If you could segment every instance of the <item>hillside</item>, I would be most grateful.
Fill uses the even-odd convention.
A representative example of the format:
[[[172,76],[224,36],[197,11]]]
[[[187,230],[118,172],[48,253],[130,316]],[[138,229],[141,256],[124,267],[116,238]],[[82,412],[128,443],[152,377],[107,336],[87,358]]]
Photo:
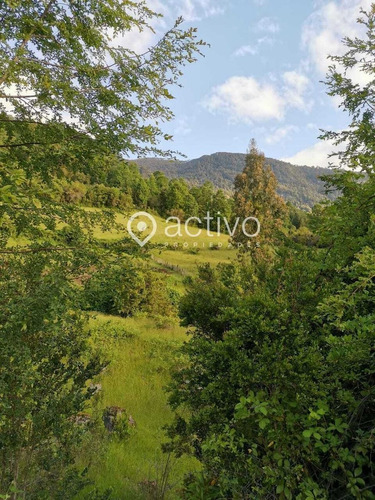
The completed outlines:
[[[200,158],[187,161],[171,161],[158,158],[149,158],[134,160],[145,176],[158,170],[163,172],[170,178],[181,177],[195,184],[202,184],[207,181],[212,182],[215,187],[227,190],[232,190],[235,176],[243,170],[245,163],[245,154],[233,153],[217,153],[210,155],[205,155]],[[267,158],[267,162],[271,167],[279,181],[278,192],[288,201],[301,208],[309,208],[326,197],[323,183],[318,176],[331,174],[331,170],[324,168],[316,168],[305,166],[298,166],[274,159]]]

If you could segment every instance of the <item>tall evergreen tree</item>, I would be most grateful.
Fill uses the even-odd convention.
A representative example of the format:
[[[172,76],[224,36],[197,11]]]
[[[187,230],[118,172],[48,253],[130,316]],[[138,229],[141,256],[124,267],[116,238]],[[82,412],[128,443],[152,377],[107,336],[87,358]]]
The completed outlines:
[[[234,206],[233,211],[233,219],[239,219],[233,239],[233,243],[242,245],[242,249],[250,249],[254,255],[267,254],[267,245],[276,239],[277,231],[280,227],[286,211],[286,205],[280,196],[276,193],[277,181],[275,176],[270,167],[265,164],[265,157],[263,153],[258,150],[254,138],[250,144],[247,154],[245,167],[242,173],[237,176],[235,180]],[[249,238],[244,232],[242,228],[242,223],[248,217],[253,217],[259,220],[261,229],[258,238]],[[257,228],[255,224],[250,225],[246,227],[247,234],[254,234]]]

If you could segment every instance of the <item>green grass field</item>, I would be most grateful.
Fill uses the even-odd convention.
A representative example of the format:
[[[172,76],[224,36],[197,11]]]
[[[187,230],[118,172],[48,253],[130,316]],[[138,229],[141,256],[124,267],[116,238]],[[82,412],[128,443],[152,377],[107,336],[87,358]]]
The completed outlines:
[[[159,216],[153,215],[157,223],[157,230],[150,242],[146,244],[145,249],[152,248],[151,253],[158,262],[170,265],[178,275],[179,270],[191,274],[195,272],[198,264],[207,263],[215,265],[221,262],[228,262],[232,259],[236,258],[236,250],[230,246],[228,235],[211,232],[211,237],[206,229],[201,229],[200,237],[191,237],[186,233],[184,224],[181,224],[181,236],[176,236],[172,237],[166,236],[166,229],[169,229],[169,234],[173,234],[177,232],[177,228],[173,228],[174,222],[167,224],[166,221]],[[99,228],[94,233],[96,237],[111,240],[119,239],[125,235],[129,234],[126,228],[128,220],[127,215],[117,214],[117,223],[121,225],[121,229],[103,233]],[[146,237],[150,232],[151,227],[148,219],[144,217],[140,217],[136,222],[144,222],[148,224],[148,228],[143,233],[135,233],[140,237]],[[189,227],[190,234],[195,234],[199,231],[198,227]],[[156,244],[158,248],[153,248]]]
[[[161,451],[161,444],[166,441],[163,428],[172,419],[172,413],[167,404],[167,396],[164,388],[169,379],[169,370],[176,361],[176,350],[186,338],[186,331],[178,325],[177,321],[158,322],[153,319],[142,316],[134,318],[121,318],[99,314],[94,314],[91,319],[95,342],[111,362],[108,368],[97,380],[102,386],[102,390],[95,398],[96,413],[100,416],[102,409],[108,406],[121,406],[135,419],[136,426],[131,432],[130,437],[122,441],[114,438],[99,436],[100,442],[92,446],[92,441],[86,446],[80,459],[82,463],[92,462],[90,477],[101,490],[112,488],[114,499],[140,499],[149,498],[141,484],[148,481],[158,481],[164,469],[167,458]],[[176,498],[177,492],[181,485],[184,473],[197,468],[197,463],[191,459],[184,458],[177,460],[172,458],[169,478],[170,490],[166,498]],[[97,449],[99,450],[94,458],[90,454]]]
[[[149,481],[158,482],[166,464],[167,456],[161,452],[161,446],[166,439],[163,427],[172,420],[172,413],[168,405],[165,387],[168,383],[170,370],[177,361],[177,350],[188,338],[186,330],[179,326],[178,319],[152,318],[144,315],[128,318],[123,318],[93,313],[89,323],[94,332],[94,342],[111,362],[107,370],[95,382],[102,384],[102,390],[96,398],[95,409],[89,410],[97,413],[99,421],[103,409],[108,406],[118,406],[127,410],[137,423],[136,428],[131,430],[130,437],[122,442],[102,434],[98,435],[96,443],[90,442],[83,448],[79,461],[83,464],[91,462],[90,477],[101,491],[112,487],[114,499],[139,500],[162,497],[146,491],[142,483]],[[197,265],[207,262],[215,265],[221,262],[228,262],[236,257],[235,249],[228,249],[228,237],[224,235],[211,237],[203,229],[201,236],[195,239],[196,247],[187,236],[171,238],[167,248],[160,247],[152,249],[151,267],[163,274],[169,286],[183,294],[185,276],[196,273]],[[178,460],[172,458],[168,480],[170,488],[165,498],[176,499],[185,474],[199,467],[195,460],[184,457]],[[165,223],[160,217],[156,217],[158,228],[152,243],[164,245],[165,241]],[[123,237],[121,230],[104,233],[96,230],[96,237],[112,240]],[[118,222],[125,227],[127,220],[125,216],[118,214]],[[221,248],[210,249],[211,242],[222,244]],[[177,248],[172,247],[175,243],[179,244]]]

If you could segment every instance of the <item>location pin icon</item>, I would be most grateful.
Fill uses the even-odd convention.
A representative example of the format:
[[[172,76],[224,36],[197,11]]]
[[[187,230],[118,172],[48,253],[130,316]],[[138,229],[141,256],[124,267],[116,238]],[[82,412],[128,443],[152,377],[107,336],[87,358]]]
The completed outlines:
[[[154,217],[148,213],[143,211],[141,211],[132,215],[129,219],[127,223],[127,230],[130,235],[137,244],[142,247],[155,235],[157,228],[157,223]],[[132,227],[133,222],[140,217],[146,217],[151,223],[152,227],[152,231],[142,240],[133,232]],[[143,231],[148,227],[146,223],[141,220],[138,225],[138,228],[141,233]]]

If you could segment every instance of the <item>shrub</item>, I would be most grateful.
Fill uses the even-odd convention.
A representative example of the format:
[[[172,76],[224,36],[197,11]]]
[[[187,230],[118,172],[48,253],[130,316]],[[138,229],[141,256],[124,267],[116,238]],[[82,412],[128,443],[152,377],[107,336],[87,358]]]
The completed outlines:
[[[84,291],[84,300],[86,309],[94,310],[109,314],[113,314],[123,316],[128,316],[134,314],[140,307],[145,290],[145,282],[144,277],[131,262],[127,263],[124,262],[120,265],[107,266],[95,272],[85,284]]]
[[[106,267],[94,273],[86,282],[83,293],[83,305],[85,309],[94,310],[109,314],[124,316],[131,316],[139,312],[143,311],[153,315],[160,314],[169,317],[173,312],[173,305],[163,277],[159,274],[150,270],[142,265],[130,262],[124,262],[119,265],[114,265]]]

